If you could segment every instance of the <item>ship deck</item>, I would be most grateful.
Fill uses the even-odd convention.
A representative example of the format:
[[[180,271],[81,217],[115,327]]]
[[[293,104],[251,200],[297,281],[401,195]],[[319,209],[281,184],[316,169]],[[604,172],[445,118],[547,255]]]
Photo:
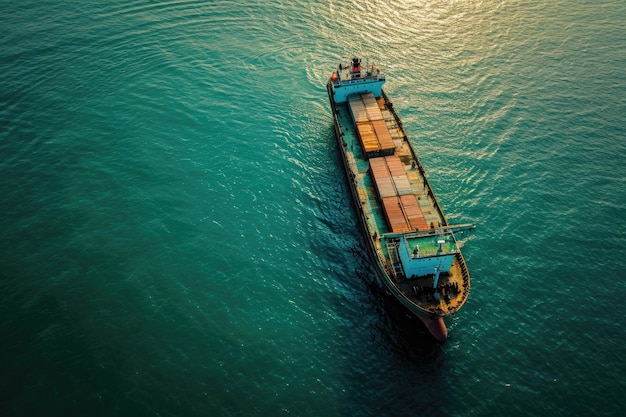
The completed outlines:
[[[358,191],[365,205],[364,209],[372,214],[372,229],[377,230],[379,235],[387,232],[386,224],[383,211],[376,197],[376,192],[371,175],[369,175],[369,164],[360,145],[356,129],[353,124],[347,105],[338,103],[338,119],[344,133],[348,158],[354,161],[352,168],[356,180],[359,186]],[[413,162],[413,158],[410,147],[403,132],[392,114],[384,104],[384,100],[381,96],[377,101],[382,114],[395,146],[395,153],[403,163],[413,192],[417,196],[420,207],[428,224],[437,227],[443,225],[445,221],[438,211],[426,180]]]
[[[408,279],[403,273],[393,247],[392,240],[385,238],[384,234],[390,232],[385,216],[384,210],[377,195],[376,187],[370,169],[370,164],[361,146],[358,133],[347,103],[337,103],[337,119],[343,134],[344,148],[349,167],[352,172],[359,200],[367,225],[371,241],[383,267],[397,288],[410,301],[429,313],[444,315],[458,310],[467,298],[469,291],[469,276],[465,268],[461,268],[462,255],[458,253],[449,272],[440,274],[436,294],[433,290],[434,275]],[[415,195],[424,218],[429,227],[435,229],[446,225],[446,221],[435,197],[429,185],[419,161],[413,155],[413,150],[404,131],[395,114],[390,109],[383,95],[376,100],[395,147],[395,154],[401,160],[411,187],[411,192]]]

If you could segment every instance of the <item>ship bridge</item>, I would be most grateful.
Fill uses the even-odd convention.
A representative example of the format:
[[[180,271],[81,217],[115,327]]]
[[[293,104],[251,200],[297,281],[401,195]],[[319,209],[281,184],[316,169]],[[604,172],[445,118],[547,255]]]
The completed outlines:
[[[449,233],[444,235],[426,236],[405,235],[400,239],[398,247],[398,254],[406,277],[409,278],[435,274],[439,272],[447,272],[450,270],[455,254],[459,252],[459,249],[453,234]]]
[[[460,252],[460,244],[456,241],[455,232],[462,233],[474,230],[476,225],[470,224],[462,224],[464,225],[445,226],[435,229],[405,233],[386,233],[381,237],[387,242],[388,248],[393,253],[399,268],[406,278],[411,279],[432,275],[437,276],[441,273],[450,272],[455,258]]]
[[[353,58],[349,64],[339,64],[338,69],[331,74],[331,81],[333,89],[333,98],[336,103],[343,103],[347,101],[349,95],[371,92],[377,98],[382,95],[382,87],[385,82],[385,75],[380,73],[379,69],[372,63],[363,65],[360,58]]]

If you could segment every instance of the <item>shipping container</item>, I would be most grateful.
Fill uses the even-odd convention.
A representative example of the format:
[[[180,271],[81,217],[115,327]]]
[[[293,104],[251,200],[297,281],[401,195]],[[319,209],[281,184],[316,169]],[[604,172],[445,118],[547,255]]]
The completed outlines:
[[[370,121],[356,122],[357,130],[363,151],[367,156],[369,158],[388,155],[393,155],[395,152],[395,147],[392,139],[386,127],[385,122],[381,120],[382,121]]]
[[[370,158],[370,166],[373,178],[376,185],[379,196],[381,198],[393,195],[415,194],[413,190],[403,165],[400,159],[395,155],[382,158]]]
[[[392,138],[385,121],[381,119],[382,120],[378,120],[370,121],[373,127],[381,149],[383,155],[392,155],[395,150],[395,146],[393,142]]]
[[[355,95],[348,97],[348,102],[353,119],[356,122],[382,120],[383,116],[380,108],[373,94],[369,93],[370,94],[359,95]]]
[[[430,228],[419,205],[416,196],[412,194],[409,195],[404,195],[400,196],[400,200],[403,211],[409,222],[411,230],[424,230]]]
[[[381,120],[383,119],[382,113],[379,107],[373,94],[369,93],[370,94],[364,94],[360,96],[363,103],[365,107],[368,117],[370,121]]]
[[[389,227],[392,233],[402,233],[411,231],[410,225],[408,224],[401,206],[399,197],[395,196],[387,197],[382,199],[385,215]]]
[[[395,151],[395,147],[391,135],[385,122],[378,103],[372,93],[370,93],[363,95],[353,95],[348,98],[348,103],[352,117],[356,125],[360,141],[364,152],[368,158],[389,155],[393,155]]]
[[[398,195],[411,194],[415,193],[411,186],[407,173],[402,162],[399,157],[394,155],[385,157],[385,160],[389,171],[392,178]]]
[[[386,158],[379,157],[381,158],[370,158],[369,162],[372,176],[379,198],[383,198],[398,195],[396,190],[386,162]]]
[[[368,122],[369,118],[364,104],[359,95],[349,96],[348,100],[351,114],[355,123]]]
[[[415,195],[405,195],[403,196],[393,196],[385,197],[381,199],[383,206],[386,220],[392,233],[401,233],[419,230],[427,230],[429,226],[424,217],[417,202]]]
[[[364,153],[369,157],[367,158],[378,156],[380,149],[379,143],[373,128],[369,121],[363,122],[357,122],[357,131]]]

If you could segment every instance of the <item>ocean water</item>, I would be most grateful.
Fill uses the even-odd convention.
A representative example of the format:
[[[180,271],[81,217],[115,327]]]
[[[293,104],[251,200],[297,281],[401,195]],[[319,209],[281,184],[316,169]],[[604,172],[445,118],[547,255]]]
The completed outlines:
[[[618,0],[584,1],[301,1],[1,1],[0,39],[0,416],[621,416],[626,412],[626,304],[626,3]],[[355,55],[367,57],[387,74],[387,87],[450,222],[476,222],[477,230],[465,243],[464,252],[472,277],[472,294],[462,310],[447,320],[451,338],[438,345],[382,291],[366,258],[337,152],[324,83],[337,63]]]

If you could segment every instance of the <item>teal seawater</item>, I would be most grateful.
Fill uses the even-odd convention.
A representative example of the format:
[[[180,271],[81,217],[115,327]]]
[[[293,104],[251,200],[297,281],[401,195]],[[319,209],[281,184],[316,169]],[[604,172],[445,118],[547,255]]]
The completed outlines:
[[[29,1],[1,1],[0,58],[0,416],[546,416],[617,416],[625,413],[626,295],[626,3],[619,0],[583,1],[301,1]],[[474,283],[468,303],[447,321],[451,337],[443,346],[433,343],[417,321],[405,315],[380,288],[367,261],[339,160],[324,85],[335,64],[356,54],[370,57],[388,74],[387,88],[427,169],[435,191],[451,222],[475,222],[479,227],[463,248]]]

